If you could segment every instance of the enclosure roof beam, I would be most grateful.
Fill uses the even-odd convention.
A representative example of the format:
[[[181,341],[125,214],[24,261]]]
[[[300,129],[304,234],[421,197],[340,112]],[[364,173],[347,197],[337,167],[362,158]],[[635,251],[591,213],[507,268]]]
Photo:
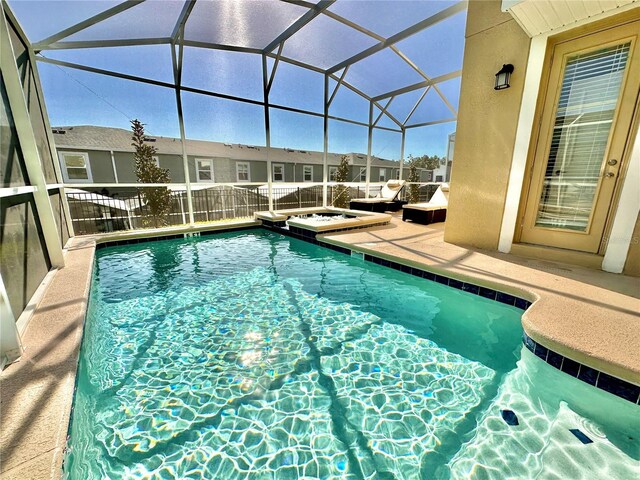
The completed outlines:
[[[76,24],[38,42],[33,45],[34,50],[36,50],[70,36],[93,25],[136,6],[145,1],[146,0],[126,0],[126,1],[115,6]]]
[[[431,87],[430,86],[426,88],[425,89],[405,119],[402,125],[406,125],[426,95],[428,91]],[[394,98],[396,97],[391,97]]]
[[[316,5],[315,4],[304,0],[281,0],[282,2],[296,5],[308,8],[312,8]]]
[[[416,90],[441,83],[448,80],[461,76],[462,72],[461,70],[457,70],[431,79],[422,81],[414,84],[391,91],[372,97],[372,100],[379,101],[392,96],[396,96]]]
[[[183,31],[190,14],[195,6],[197,0],[187,0],[183,8],[177,21],[173,31],[171,37],[174,43],[177,41],[178,37]]]
[[[335,65],[326,71],[331,74],[349,65],[364,59],[413,35],[418,32],[438,23],[466,9],[467,5],[466,1],[461,1],[435,14],[430,17],[419,22],[375,45]]]
[[[427,122],[411,125],[409,125],[405,126],[406,129],[415,128],[433,125],[441,124],[445,123],[454,122],[458,119],[454,117],[452,118],[444,119],[435,121]]]
[[[148,45],[169,44],[173,41],[171,37],[159,37],[157,38],[127,39],[107,40],[81,41],[69,41],[57,42],[46,45],[34,45],[33,48],[36,53],[47,50],[83,49],[90,48],[116,47],[129,46]]]
[[[279,46],[272,69],[271,73],[268,80],[266,87],[266,91],[267,95],[270,92],[275,76],[277,69],[282,53],[284,45],[284,40]]]
[[[292,36],[314,19],[335,2],[335,0],[323,0],[314,5],[303,15],[279,35],[263,49],[263,53],[267,54],[273,51],[277,46],[281,44]]]
[[[136,76],[73,63],[49,58],[41,56],[36,56],[37,61],[65,67],[113,77],[152,85],[166,88],[175,89],[176,84]],[[180,88],[183,91],[235,101],[261,106],[265,105],[262,101],[229,95],[196,88],[181,85]],[[269,104],[270,108],[319,117],[323,117],[323,113],[314,112],[287,106],[276,104]],[[340,121],[357,125],[367,126],[366,123],[356,121],[336,116],[329,116],[329,118]],[[379,129],[391,131],[401,131],[385,127],[375,127]]]
[[[344,78],[346,75],[348,71],[349,67],[346,67],[340,77],[330,97],[327,102],[327,106],[329,107],[333,101],[335,96],[344,80]]]
[[[378,116],[373,123],[374,128],[385,113],[386,113],[388,108],[395,98],[396,97],[390,97],[390,98],[384,107],[380,112]]]

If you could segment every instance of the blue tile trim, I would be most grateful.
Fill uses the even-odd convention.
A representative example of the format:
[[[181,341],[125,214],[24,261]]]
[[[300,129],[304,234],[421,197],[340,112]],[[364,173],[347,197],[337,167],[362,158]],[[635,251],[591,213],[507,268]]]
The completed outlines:
[[[550,365],[575,378],[633,403],[640,404],[640,387],[597,370],[570,359],[543,346],[532,339],[525,333],[523,333],[523,342],[527,349]]]

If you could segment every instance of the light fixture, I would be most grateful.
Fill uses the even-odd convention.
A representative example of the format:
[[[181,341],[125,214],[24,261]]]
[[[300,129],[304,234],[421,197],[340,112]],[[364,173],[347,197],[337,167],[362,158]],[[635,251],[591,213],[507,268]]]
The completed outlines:
[[[511,64],[503,64],[502,69],[496,73],[495,77],[496,77],[494,90],[500,90],[505,89],[510,87],[510,77],[514,70],[514,66]]]

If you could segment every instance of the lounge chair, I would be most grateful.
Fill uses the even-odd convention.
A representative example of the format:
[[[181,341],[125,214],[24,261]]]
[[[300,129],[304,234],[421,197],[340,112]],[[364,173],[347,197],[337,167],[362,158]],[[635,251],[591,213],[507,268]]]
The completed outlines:
[[[449,188],[449,184],[442,184],[436,191],[428,203],[420,203],[403,205],[403,221],[409,220],[416,223],[425,224],[445,222],[448,203]]]
[[[398,211],[406,202],[402,201],[397,198],[402,189],[404,188],[405,182],[404,180],[389,180],[382,188],[376,197],[370,198],[352,200],[350,203],[350,209],[377,212],[382,213],[386,211]]]

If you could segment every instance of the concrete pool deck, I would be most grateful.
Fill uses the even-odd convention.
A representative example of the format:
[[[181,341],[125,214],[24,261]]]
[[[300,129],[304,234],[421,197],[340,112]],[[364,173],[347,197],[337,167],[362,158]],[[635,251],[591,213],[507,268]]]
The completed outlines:
[[[535,303],[523,315],[523,327],[532,338],[566,356],[636,384],[640,384],[640,279],[567,265],[460,247],[443,242],[443,223],[426,226],[403,222],[395,217],[389,225],[322,236],[323,241],[370,253],[458,278],[525,297]],[[37,307],[23,335],[24,354],[19,361],[7,367],[0,376],[0,476],[4,479],[47,479],[60,477],[72,400],[83,323],[86,310],[96,242],[175,234],[206,230],[255,226],[253,221],[239,221],[192,228],[169,228],[158,231],[140,231],[98,236],[76,237],[68,243],[65,268],[57,271]]]

